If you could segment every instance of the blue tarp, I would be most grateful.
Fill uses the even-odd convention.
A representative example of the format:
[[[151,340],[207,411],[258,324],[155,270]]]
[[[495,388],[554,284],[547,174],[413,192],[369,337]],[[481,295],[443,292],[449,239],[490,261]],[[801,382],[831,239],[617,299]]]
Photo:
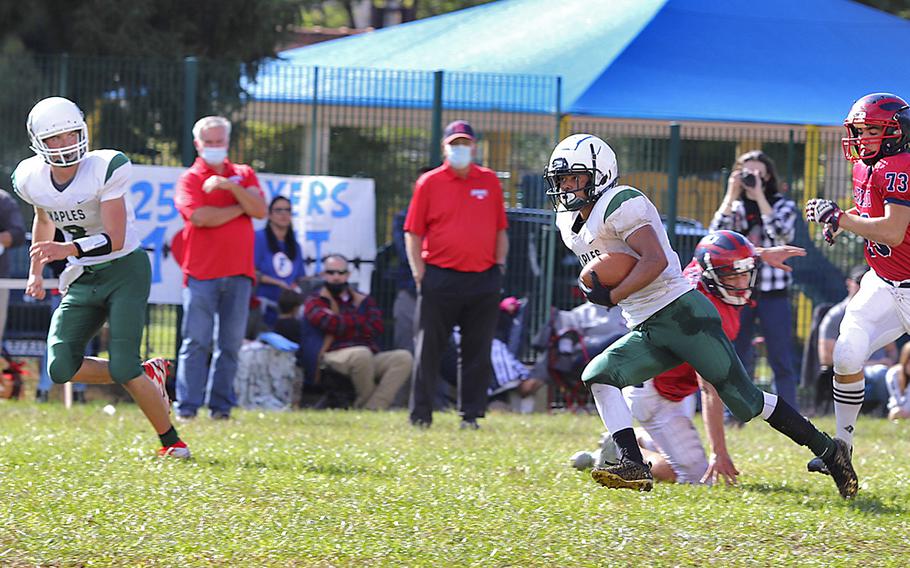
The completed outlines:
[[[853,100],[869,92],[890,91],[910,97],[910,74],[904,68],[902,51],[910,42],[910,22],[846,0],[502,0],[489,4],[368,33],[283,52],[280,61],[264,66],[256,84],[247,87],[258,100],[310,101],[314,95],[311,71],[294,81],[276,79],[286,65],[361,69],[364,88],[386,103],[404,106],[427,106],[432,98],[432,71],[460,72],[464,81],[471,81],[463,72],[531,75],[537,91],[511,87],[508,79],[487,75],[487,82],[446,81],[444,96],[447,105],[551,113],[557,107],[547,77],[562,77],[561,112],[604,117],[839,125]],[[319,82],[320,101],[357,103],[363,91],[341,93],[341,81]],[[378,69],[413,70],[394,88]]]

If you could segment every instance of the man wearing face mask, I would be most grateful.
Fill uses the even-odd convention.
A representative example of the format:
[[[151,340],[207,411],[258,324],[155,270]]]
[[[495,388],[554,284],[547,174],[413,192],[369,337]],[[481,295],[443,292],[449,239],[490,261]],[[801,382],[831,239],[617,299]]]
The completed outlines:
[[[225,117],[209,116],[198,120],[193,129],[195,147],[199,156],[178,181],[175,202],[185,224],[174,248],[182,251],[179,260],[184,275],[182,337],[176,381],[178,419],[194,419],[200,407],[207,403],[213,419],[227,419],[236,403],[233,384],[247,319],[252,285],[255,277],[253,218],[262,219],[267,215],[267,207],[255,173],[250,166],[232,163],[227,157],[231,124]]]
[[[331,369],[350,378],[355,390],[354,407],[375,410],[388,409],[397,394],[411,374],[413,359],[411,353],[403,349],[380,352],[376,340],[383,331],[382,313],[373,298],[358,291],[349,284],[350,273],[347,259],[338,253],[324,257],[321,276],[326,284],[318,291],[313,293],[305,304],[304,315],[310,325],[322,331],[328,339],[322,361]]]
[[[459,409],[462,419],[461,428],[478,429],[477,419],[484,416],[487,404],[487,389],[494,379],[490,353],[498,316],[501,282],[508,250],[507,224],[501,186],[494,172],[473,163],[476,139],[472,126],[459,119],[446,127],[442,141],[445,158],[443,165],[424,174],[417,180],[405,223],[405,243],[409,262],[418,291],[415,344],[415,364],[410,403],[410,421],[417,427],[429,427],[432,422],[432,407],[441,356],[455,324],[461,328],[461,373],[459,379]]]

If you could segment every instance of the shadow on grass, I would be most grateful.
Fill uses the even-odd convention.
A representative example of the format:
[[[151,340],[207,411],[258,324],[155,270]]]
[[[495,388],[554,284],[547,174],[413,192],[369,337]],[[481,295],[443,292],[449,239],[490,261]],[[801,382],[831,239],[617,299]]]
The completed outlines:
[[[886,504],[873,494],[861,491],[853,501],[845,501],[846,505],[852,509],[868,514],[885,515],[903,515],[907,513],[907,509],[901,506],[893,504]],[[741,483],[740,487],[747,490],[768,494],[787,494],[800,497],[804,497],[810,495],[803,489],[788,485],[781,485],[762,483]],[[842,501],[832,482],[830,499]],[[811,501],[805,504],[808,508],[820,509],[822,504]]]
[[[227,460],[215,459],[208,459],[197,463],[208,466],[225,469],[239,469],[285,471],[304,471],[315,474],[335,476],[368,475],[372,477],[389,477],[388,473],[372,468],[348,464],[328,464],[310,463],[304,464],[282,461],[272,462],[258,459],[235,462]]]

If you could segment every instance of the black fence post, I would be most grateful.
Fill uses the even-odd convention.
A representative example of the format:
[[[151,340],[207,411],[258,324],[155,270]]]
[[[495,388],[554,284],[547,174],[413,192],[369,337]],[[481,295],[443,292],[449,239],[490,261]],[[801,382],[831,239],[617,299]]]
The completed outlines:
[[[437,166],[442,162],[440,142],[442,135],[442,121],[443,71],[435,71],[434,74],[432,110],[431,119],[431,135],[429,144],[430,165]]]
[[[676,233],[676,223],[678,204],[678,182],[680,163],[680,124],[671,122],[670,129],[669,160],[668,161],[668,194],[667,231],[671,247],[676,251],[678,241]]]
[[[198,60],[193,56],[184,58],[184,94],[183,117],[183,146],[181,154],[183,165],[188,168],[194,161],[196,153],[194,148],[192,128],[196,120],[197,109],[196,111],[198,87]]]

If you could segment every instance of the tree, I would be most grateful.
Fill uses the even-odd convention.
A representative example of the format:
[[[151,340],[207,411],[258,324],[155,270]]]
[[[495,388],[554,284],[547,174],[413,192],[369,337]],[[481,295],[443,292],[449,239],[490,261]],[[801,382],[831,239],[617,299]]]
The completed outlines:
[[[290,27],[300,22],[300,10],[317,2],[313,0],[157,0],[153,2],[123,2],[119,0],[36,0],[26,3],[0,2],[0,57],[0,70],[14,69],[17,77],[29,78],[28,88],[13,92],[20,109],[9,113],[21,125],[28,107],[40,98],[56,94],[72,98],[80,104],[91,124],[94,147],[115,146],[127,152],[137,160],[173,162],[183,143],[184,57],[199,57],[197,116],[213,112],[228,114],[242,103],[242,78],[254,78],[261,61],[275,56]]]
[[[861,3],[874,8],[891,13],[905,19],[910,19],[910,3],[906,0],[857,0]]]

